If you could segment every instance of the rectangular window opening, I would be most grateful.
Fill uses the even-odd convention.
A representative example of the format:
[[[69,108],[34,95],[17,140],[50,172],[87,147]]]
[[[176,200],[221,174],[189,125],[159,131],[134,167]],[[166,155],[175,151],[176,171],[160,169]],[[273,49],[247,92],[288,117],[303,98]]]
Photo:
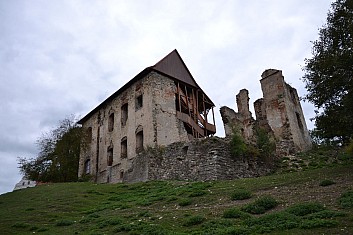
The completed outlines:
[[[143,151],[143,132],[142,130],[137,133],[136,134],[136,153],[139,153]]]
[[[125,104],[121,107],[121,125],[124,126],[125,126],[128,118],[128,105],[127,103]]]
[[[109,148],[107,152],[107,164],[108,166],[112,166],[113,162],[113,148]]]
[[[139,95],[136,99],[135,107],[137,111],[138,110],[141,109],[143,106],[143,96],[141,95]]]
[[[125,136],[121,141],[121,158],[127,158],[127,139]]]
[[[114,127],[114,113],[113,113],[109,115],[108,124],[108,131],[111,132],[113,131]]]

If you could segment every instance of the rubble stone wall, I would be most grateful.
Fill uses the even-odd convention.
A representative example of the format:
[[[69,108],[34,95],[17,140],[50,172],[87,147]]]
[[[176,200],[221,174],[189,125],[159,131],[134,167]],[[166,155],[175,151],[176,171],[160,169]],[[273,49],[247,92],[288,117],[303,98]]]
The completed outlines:
[[[224,139],[216,137],[202,139],[197,139],[190,142],[180,142],[174,143],[166,147],[147,150],[135,158],[131,168],[123,181],[130,182],[153,180],[182,180],[199,181],[222,180],[262,176],[270,173],[272,169],[272,165],[268,164],[265,160],[259,159],[232,156],[230,152],[229,142]]]

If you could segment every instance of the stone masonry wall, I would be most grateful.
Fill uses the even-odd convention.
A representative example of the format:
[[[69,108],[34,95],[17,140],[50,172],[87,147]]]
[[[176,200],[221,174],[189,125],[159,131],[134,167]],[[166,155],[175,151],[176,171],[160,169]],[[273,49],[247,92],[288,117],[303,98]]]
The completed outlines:
[[[259,159],[238,157],[233,157],[230,152],[229,142],[224,139],[216,137],[202,139],[197,139],[190,142],[180,142],[174,143],[166,147],[158,147],[153,149],[149,149],[135,158],[131,168],[124,179],[125,182],[131,182],[153,180],[184,180],[199,181],[222,180],[251,177],[255,177],[267,174],[271,172],[272,166],[268,164],[263,160]]]
[[[111,101],[95,113],[84,123],[83,127],[91,131],[91,139],[88,149],[81,153],[79,167],[79,176],[83,175],[85,171],[85,162],[90,159],[90,174],[96,176],[97,183],[112,182],[122,182],[125,174],[136,156],[136,134],[138,130],[143,130],[143,144],[144,148],[148,147],[168,145],[168,143],[180,141],[188,141],[188,137],[185,129],[182,123],[176,116],[175,98],[176,86],[173,80],[154,72],[152,72],[144,78],[136,82]],[[122,124],[122,107],[125,103],[128,107],[126,124]],[[124,157],[122,153],[122,141],[124,138],[127,142],[127,153]],[[109,129],[109,116],[114,113],[113,130]],[[136,98],[142,94],[142,107],[137,107]],[[109,167],[108,160],[108,154],[112,154],[112,163]],[[111,153],[108,152],[111,148]]]

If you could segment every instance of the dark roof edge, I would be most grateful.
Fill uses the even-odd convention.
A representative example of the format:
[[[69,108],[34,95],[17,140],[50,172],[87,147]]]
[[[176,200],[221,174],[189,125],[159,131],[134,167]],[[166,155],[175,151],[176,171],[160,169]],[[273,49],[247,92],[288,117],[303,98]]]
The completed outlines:
[[[180,55],[176,49],[174,49],[174,50],[158,62],[153,66],[148,67],[143,70],[119,89],[102,102],[95,108],[77,122],[77,123],[81,125],[95,113],[105,105],[106,105],[106,103],[111,101],[129,87],[134,83],[142,78],[152,71],[158,72],[159,73],[164,76],[168,77],[174,80],[185,83],[177,78],[176,78],[162,72],[157,69],[155,69],[156,65],[160,63],[164,59],[168,56],[175,51],[179,57],[184,66],[192,79],[196,85],[196,87],[194,88],[200,89],[213,106],[215,106],[213,102],[201,88],[197,83],[190,72]],[[187,84],[187,85],[192,86],[191,84]]]
[[[132,79],[128,81],[128,82],[102,102],[95,108],[77,122],[77,123],[82,125],[82,124],[96,112],[106,104],[106,103],[111,101],[121,93],[129,87],[134,83],[142,78],[146,75],[153,70],[152,67],[147,67],[138,74]]]

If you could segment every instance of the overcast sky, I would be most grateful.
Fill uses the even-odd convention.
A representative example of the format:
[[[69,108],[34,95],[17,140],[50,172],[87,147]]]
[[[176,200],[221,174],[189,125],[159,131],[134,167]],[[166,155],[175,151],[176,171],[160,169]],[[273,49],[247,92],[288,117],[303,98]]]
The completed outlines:
[[[325,23],[328,10],[332,1],[328,0],[211,0],[125,0],[117,1],[95,0],[42,0],[0,0],[0,194],[12,190],[14,186],[21,178],[17,166],[17,157],[35,157],[38,151],[35,141],[41,134],[56,126],[58,122],[71,114],[84,116],[115,91],[146,67],[153,65],[174,49],[177,49],[195,79],[216,105],[216,114],[217,136],[224,136],[224,131],[218,109],[224,105],[235,109],[235,95],[243,88],[249,89],[251,109],[254,101],[262,96],[259,80],[261,74],[265,69],[272,68],[282,70],[287,83],[298,89],[299,96],[305,95],[304,83],[300,79],[303,75],[304,59],[311,57],[311,41],[318,39],[318,29]],[[312,105],[304,103],[303,107],[309,129],[313,129],[313,124],[309,120],[314,114]]]

